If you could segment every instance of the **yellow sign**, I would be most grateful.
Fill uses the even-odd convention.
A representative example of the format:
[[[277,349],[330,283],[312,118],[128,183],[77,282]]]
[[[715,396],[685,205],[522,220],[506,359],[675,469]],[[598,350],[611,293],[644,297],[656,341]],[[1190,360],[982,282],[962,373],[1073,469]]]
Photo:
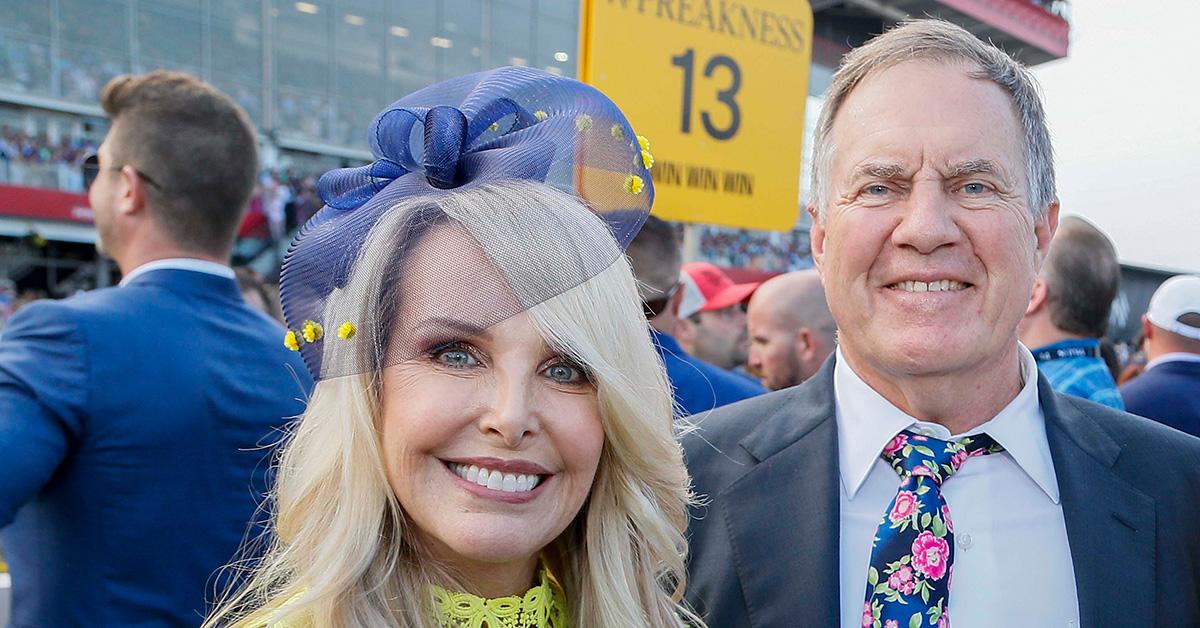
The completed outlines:
[[[813,17],[807,0],[582,0],[581,77],[613,99],[629,118],[635,130],[650,139],[655,162],[652,172],[656,195],[654,214],[665,219],[757,229],[792,230],[798,215],[804,115],[811,58]]]

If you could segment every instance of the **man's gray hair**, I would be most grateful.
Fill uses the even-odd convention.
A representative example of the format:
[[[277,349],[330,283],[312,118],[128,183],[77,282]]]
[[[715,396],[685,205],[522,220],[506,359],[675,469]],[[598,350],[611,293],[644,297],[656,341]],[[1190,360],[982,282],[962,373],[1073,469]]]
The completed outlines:
[[[824,216],[829,198],[829,174],[835,149],[831,133],[836,115],[850,92],[870,74],[911,60],[931,60],[964,63],[973,68],[972,77],[992,81],[1008,93],[1021,123],[1028,185],[1028,201],[1033,214],[1040,217],[1056,196],[1052,148],[1038,84],[1029,70],[996,47],[979,39],[961,27],[937,18],[906,21],[847,54],[833,78],[816,128],[811,187],[820,215]]]

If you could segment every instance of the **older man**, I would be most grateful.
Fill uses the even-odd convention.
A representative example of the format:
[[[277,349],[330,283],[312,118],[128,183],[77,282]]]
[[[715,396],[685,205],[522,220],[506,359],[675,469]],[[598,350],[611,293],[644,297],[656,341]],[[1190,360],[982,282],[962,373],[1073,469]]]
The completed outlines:
[[[835,349],[836,325],[829,310],[818,271],[811,269],[789,273],[770,279],[756,290],[750,302],[747,316],[750,345],[747,363],[748,369],[758,375],[765,386],[772,390],[778,390],[799,384],[817,372],[824,361]]]
[[[812,248],[839,331],[839,350],[820,372],[802,385],[714,411],[684,444],[696,491],[708,499],[692,520],[688,599],[713,626],[943,627],[1035,626],[1123,626],[1200,625],[1200,498],[1200,440],[1124,413],[1053,392],[1017,339],[1017,328],[1056,225],[1058,212],[1048,134],[1035,84],[1025,68],[960,28],[940,21],[916,21],[890,31],[849,54],[834,79],[815,136]]]

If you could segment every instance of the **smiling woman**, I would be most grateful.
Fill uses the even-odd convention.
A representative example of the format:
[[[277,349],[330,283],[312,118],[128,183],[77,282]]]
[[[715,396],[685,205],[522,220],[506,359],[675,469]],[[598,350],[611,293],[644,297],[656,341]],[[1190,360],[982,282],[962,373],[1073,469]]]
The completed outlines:
[[[292,347],[301,350],[319,382],[281,457],[273,506],[274,533],[264,558],[207,622],[211,626],[379,626],[515,628],[581,626],[680,626],[691,615],[679,605],[684,578],[687,477],[673,432],[671,398],[622,248],[639,226],[650,202],[622,189],[622,179],[644,172],[639,148],[628,161],[613,158],[630,149],[632,133],[610,104],[565,116],[574,151],[536,143],[508,153],[509,161],[522,150],[549,151],[583,165],[623,164],[601,196],[560,185],[553,172],[577,182],[575,170],[546,165],[547,179],[512,176],[439,188],[426,183],[426,171],[410,193],[388,194],[406,175],[348,212],[329,206],[297,239],[284,270],[283,294]],[[577,115],[587,115],[602,131],[582,139]],[[371,218],[360,231],[342,222],[364,212]],[[575,102],[604,98],[590,91],[570,94]],[[325,217],[342,237],[321,237]],[[436,133],[438,121],[425,119],[425,133]],[[554,120],[541,109],[531,120]],[[330,253],[313,258],[314,245]]]

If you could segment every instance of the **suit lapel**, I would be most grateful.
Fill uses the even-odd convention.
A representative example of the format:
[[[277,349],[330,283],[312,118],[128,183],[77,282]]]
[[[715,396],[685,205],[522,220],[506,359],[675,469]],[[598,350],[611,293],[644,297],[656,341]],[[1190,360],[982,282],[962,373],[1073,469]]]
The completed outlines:
[[[1044,378],[1039,379],[1039,394],[1047,426],[1047,435],[1061,495],[1061,501],[1073,563],[1082,626],[1108,626],[1149,627],[1154,625],[1156,520],[1154,500],[1123,481],[1112,469],[1122,449],[1095,420],[1079,410],[1070,400],[1057,398]]]
[[[832,358],[815,377],[795,391],[794,396],[741,442],[741,446],[760,462],[720,494],[715,502],[723,505],[722,515],[732,544],[736,569],[750,613],[752,625],[766,627],[799,625],[834,626],[839,624],[839,518],[837,434],[833,397]]]

